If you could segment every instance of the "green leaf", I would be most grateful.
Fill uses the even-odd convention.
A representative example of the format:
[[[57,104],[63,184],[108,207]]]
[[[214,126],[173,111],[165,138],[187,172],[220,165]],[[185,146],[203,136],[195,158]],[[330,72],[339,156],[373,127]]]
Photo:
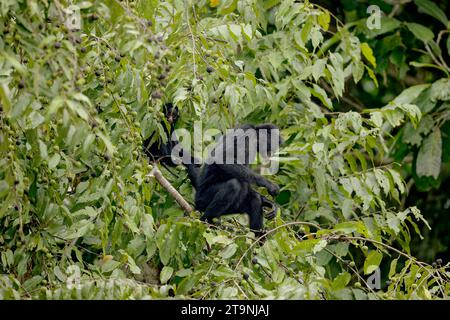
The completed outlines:
[[[55,276],[62,282],[65,282],[67,280],[67,276],[63,273],[59,266],[55,266],[53,271],[54,271]]]
[[[61,156],[57,153],[56,153],[49,159],[48,166],[50,169],[54,169],[59,163],[61,159]]]
[[[29,122],[28,129],[33,129],[37,127],[42,124],[45,120],[45,119],[39,112],[33,111],[32,111],[29,116],[28,118]]]
[[[424,63],[413,61],[409,63],[412,66],[419,68],[433,68],[441,70],[445,72],[445,69],[435,64],[429,63]]]
[[[390,174],[392,178],[394,183],[402,194],[403,193],[405,192],[405,183],[399,173],[393,169],[388,169],[388,171]]]
[[[449,22],[447,17],[443,10],[439,8],[436,4],[431,1],[427,0],[414,0],[414,1],[419,8],[419,12],[422,11],[426,14],[430,15],[432,17],[437,19],[444,24],[444,27],[447,28],[449,27]]]
[[[319,15],[317,20],[319,24],[322,28],[323,30],[327,31],[329,27],[329,24],[331,20],[330,14],[329,14],[328,10],[323,10],[325,11],[322,11],[320,15]]]
[[[172,275],[174,270],[172,267],[168,266],[164,266],[162,270],[161,271],[160,276],[160,280],[161,284],[165,284],[170,279]]]
[[[362,78],[364,74],[365,67],[363,62],[359,61],[353,65],[352,70],[353,79],[355,83],[359,82]]]
[[[372,48],[366,43],[361,43],[360,46],[361,47],[361,51],[366,59],[371,63],[374,68],[376,67],[376,60],[373,54]]]
[[[366,69],[369,76],[373,81],[376,87],[378,87],[379,86],[378,81],[374,72],[373,69],[372,69],[367,66],[366,65]]]
[[[276,284],[281,284],[283,280],[284,279],[286,274],[285,270],[280,267],[276,267],[275,270],[272,271],[272,276],[273,282],[278,283]]]
[[[159,248],[159,254],[162,264],[167,265],[170,259],[175,253],[178,246],[177,232],[174,229],[172,232],[171,227],[167,224],[163,224],[158,230],[156,235],[158,250]]]
[[[154,221],[153,216],[149,214],[146,214],[142,216],[141,220],[140,229],[142,230],[143,234],[149,238],[151,238],[154,236],[155,232],[154,225]]]
[[[199,280],[199,276],[197,275],[192,275],[194,276],[186,277],[182,280],[178,286],[177,294],[185,294],[189,292]]]
[[[130,269],[130,271],[134,274],[140,274],[141,272],[141,270],[137,265],[133,258],[125,252],[126,251],[121,249],[119,252],[120,253],[124,256],[125,256],[127,261],[127,265]]]
[[[224,248],[223,251],[221,251],[219,255],[224,259],[228,259],[232,257],[236,252],[238,247],[235,243],[232,243]]]
[[[446,101],[450,100],[450,79],[448,78],[442,78],[432,84],[430,92],[430,97],[433,102],[438,101],[436,100]]]
[[[298,243],[296,245],[294,248],[295,251],[299,253],[302,252],[311,252],[315,246],[319,244],[322,241],[319,239],[307,239],[309,240],[305,240]]]
[[[314,24],[312,16],[309,16],[305,24],[303,26],[301,30],[301,39],[304,45],[307,42],[311,34],[311,30]]]
[[[424,90],[430,86],[429,84],[422,84],[420,85],[416,85],[408,88],[403,91],[392,101],[393,104],[397,104],[399,105],[412,103],[422,92]]]
[[[442,150],[442,142],[440,129],[436,128],[423,142],[421,147],[417,156],[416,168],[416,172],[419,177],[430,176],[436,179],[439,177],[440,170],[441,166]]]
[[[388,276],[390,278],[396,274],[396,270],[398,259],[394,259],[393,261],[392,259],[390,266],[390,270]]]
[[[370,115],[370,121],[377,127],[381,127],[383,123],[383,116],[381,112],[377,111],[375,112],[371,112]]]
[[[11,108],[11,102],[9,96],[10,92],[7,84],[5,83],[0,83],[0,101],[3,105],[3,108],[6,114],[7,114],[10,112]]]
[[[36,276],[35,276],[27,280],[23,283],[23,287],[26,291],[30,291],[36,288],[39,283],[43,280],[42,276],[38,276],[40,275]]]
[[[180,277],[186,277],[192,275],[192,269],[182,269],[178,270],[175,274],[175,276]]]
[[[401,104],[396,106],[398,108],[402,110],[403,110],[410,119],[412,125],[416,128],[420,120],[422,115],[420,110],[416,105],[410,104]]]
[[[211,274],[215,276],[223,279],[228,278],[232,278],[237,276],[236,272],[228,267],[223,265],[216,268],[211,271]]]
[[[333,280],[332,284],[332,288],[335,290],[339,290],[342,289],[349,283],[351,279],[351,275],[347,272],[345,272],[340,274]]]
[[[325,250],[321,250],[323,251],[318,252],[316,256],[316,261],[319,266],[327,266],[333,257],[333,255],[329,252]]]
[[[429,88],[425,90],[414,100],[414,104],[418,106],[422,114],[424,114],[428,113],[432,110],[433,110],[436,105],[436,101],[432,101],[431,96],[431,88]],[[422,122],[428,117],[431,117],[426,115],[421,121],[420,126],[422,126]],[[433,123],[435,121],[431,120],[432,124]]]
[[[114,270],[121,265],[121,263],[117,261],[111,259],[111,260],[106,261],[101,267],[101,271],[104,273],[108,273]]]
[[[28,71],[16,58],[16,57],[4,51],[0,51],[0,55],[2,55],[18,72],[23,75],[26,75]]]
[[[374,38],[380,35],[391,32],[400,27],[401,23],[400,21],[394,18],[389,17],[385,16],[382,16],[380,20],[380,28],[375,28],[371,30],[369,30],[366,26],[366,19],[362,19],[361,22],[365,28],[365,32],[369,38]]]
[[[370,252],[366,259],[364,263],[364,274],[370,274],[374,272],[379,266],[381,262],[383,257],[382,253],[376,250]]]
[[[353,212],[353,205],[354,203],[352,199],[345,199],[342,205],[341,206],[342,213],[346,219],[349,219],[351,216]]]
[[[47,109],[47,117],[55,113],[64,105],[65,101],[65,99],[64,98],[60,96],[57,96],[53,98],[48,108]]]
[[[312,95],[320,100],[328,109],[333,110],[333,108],[332,103],[324,89],[315,84],[313,84],[313,88],[310,88],[310,91]]]
[[[344,242],[340,242],[336,245],[335,250],[335,254],[340,257],[345,257],[348,253],[349,243]]]
[[[413,33],[416,38],[424,42],[429,42],[433,40],[434,38],[434,33],[428,28],[420,24],[414,23],[405,23],[405,24],[409,30]]]
[[[357,233],[365,234],[366,232],[366,228],[363,222],[359,221],[346,221],[348,222],[344,222],[334,225],[334,230],[342,232],[346,234],[350,234],[354,232],[359,232]]]

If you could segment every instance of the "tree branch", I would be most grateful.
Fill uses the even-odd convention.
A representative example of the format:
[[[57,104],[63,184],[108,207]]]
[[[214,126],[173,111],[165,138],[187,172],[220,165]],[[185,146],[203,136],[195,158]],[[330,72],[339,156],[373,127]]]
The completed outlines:
[[[160,183],[163,188],[167,190],[167,191],[186,212],[189,213],[193,212],[194,210],[190,205],[181,195],[171,184],[162,174],[159,170],[155,165],[149,175],[153,177]]]

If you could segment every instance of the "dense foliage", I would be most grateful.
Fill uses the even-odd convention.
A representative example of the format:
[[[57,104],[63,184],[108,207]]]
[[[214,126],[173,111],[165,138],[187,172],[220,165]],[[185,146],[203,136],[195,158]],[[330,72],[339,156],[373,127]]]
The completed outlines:
[[[422,189],[439,188],[439,181],[448,175],[448,136],[450,112],[450,70],[446,63],[450,48],[448,37],[449,23],[443,11],[427,0],[414,1],[446,26],[438,36],[421,24],[384,17],[379,30],[367,30],[366,18],[345,24],[329,11],[309,1],[246,0],[174,1],[143,0],[129,1],[3,0],[0,9],[0,156],[0,299],[29,298],[54,299],[150,298],[329,299],[422,299],[449,298],[450,287],[448,266],[441,260],[430,264],[412,255],[411,238],[430,227],[418,207],[405,205],[410,180]],[[143,142],[152,135],[165,142],[163,104],[173,102],[181,110],[180,128],[191,128],[200,121],[204,129],[215,128],[222,130],[243,123],[273,122],[280,126],[286,141],[279,153],[280,171],[271,178],[283,188],[276,200],[281,207],[275,220],[267,222],[267,239],[261,244],[248,229],[245,216],[228,216],[215,227],[198,221],[198,212],[187,216],[166,191],[150,175],[152,167],[143,153]],[[433,68],[439,70],[385,98],[380,104],[354,104],[360,85],[376,96],[387,84],[383,76],[391,70],[390,64],[397,66],[398,77],[404,78],[410,69]],[[192,204],[192,188],[183,167],[172,172],[159,168],[175,188]],[[68,8],[81,12],[81,30],[70,28]],[[380,274],[380,287],[367,286],[373,274]]]
[[[448,19],[444,12],[448,12],[450,4],[447,0],[439,1],[415,0],[401,2],[377,0],[355,2],[350,0],[334,1],[322,0],[318,1],[347,22],[353,32],[370,44],[377,62],[375,73],[381,82],[378,87],[363,79],[360,83],[355,85],[348,83],[348,90],[351,94],[346,101],[359,110],[366,108],[380,107],[409,87],[420,85],[417,89],[422,91],[415,103],[421,110],[423,118],[418,128],[413,128],[409,123],[400,130],[395,132],[396,138],[389,161],[402,161],[402,174],[407,184],[408,191],[401,205],[417,205],[433,229],[422,228],[424,239],[414,235],[412,249],[415,254],[430,261],[439,257],[448,261],[449,257],[450,238],[448,235],[450,206],[447,189],[450,181],[449,170],[449,122],[448,103],[439,96],[448,94],[449,58],[450,41],[448,35]],[[389,16],[382,18],[380,28],[375,33],[359,26],[366,22],[369,3],[380,7]]]

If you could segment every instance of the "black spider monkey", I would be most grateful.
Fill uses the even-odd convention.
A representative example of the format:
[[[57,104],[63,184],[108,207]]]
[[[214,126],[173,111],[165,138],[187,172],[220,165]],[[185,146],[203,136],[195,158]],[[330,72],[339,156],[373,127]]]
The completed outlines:
[[[278,209],[277,205],[253,189],[250,185],[254,184],[266,188],[273,197],[279,193],[279,186],[261,176],[250,169],[249,164],[256,156],[256,152],[261,153],[259,142],[262,138],[260,133],[264,130],[268,135],[263,142],[266,153],[271,154],[277,146],[283,142],[278,132],[278,127],[272,124],[252,125],[246,124],[235,129],[242,129],[241,133],[236,134],[236,130],[224,136],[211,153],[212,157],[229,154],[230,150],[234,149],[232,163],[215,163],[207,160],[205,164],[201,167],[193,162],[183,164],[187,168],[189,177],[196,191],[195,200],[195,209],[204,212],[200,220],[211,223],[213,219],[226,214],[244,213],[249,215],[250,229],[255,231],[258,235],[262,235],[263,225],[263,207],[273,208],[266,216],[269,220],[274,217]],[[237,145],[244,147],[244,159],[237,160]],[[278,145],[272,146],[271,139],[273,133]],[[257,134],[248,136],[244,135],[250,130]],[[250,149],[252,145],[256,147],[252,153]],[[232,145],[225,145],[228,140]],[[188,155],[192,161],[193,156]]]
[[[263,208],[271,208],[269,212],[265,214],[266,218],[273,219],[279,206],[251,188],[251,184],[265,187],[272,196],[278,194],[279,190],[278,186],[253,171],[249,168],[249,163],[256,154],[250,154],[250,148],[246,148],[244,152],[245,156],[244,163],[237,163],[236,158],[237,153],[233,152],[234,158],[233,164],[206,163],[203,167],[188,151],[182,150],[190,160],[182,164],[187,168],[189,178],[196,192],[195,201],[195,209],[204,212],[200,220],[211,223],[213,219],[229,213],[245,213],[249,215],[250,228],[260,234],[263,228]],[[172,138],[175,123],[179,116],[179,109],[168,102],[164,107],[164,113],[170,127],[163,126],[168,139],[167,143],[157,142],[149,145],[152,136],[145,141],[145,151],[153,161],[160,161],[163,165],[173,167],[178,166],[171,158],[172,149],[178,144],[177,139]],[[257,146],[255,152],[259,152],[260,130],[267,130],[270,136],[272,130],[279,128],[272,124],[254,125],[244,125],[235,129],[242,129],[244,134],[249,129],[255,130],[256,134],[247,141],[250,145]],[[269,154],[274,151],[269,138],[265,141],[266,145],[266,150]],[[223,155],[229,152],[230,145],[227,150],[225,144],[221,144]],[[236,140],[245,137],[241,136],[233,137],[234,141],[232,148],[236,148]],[[281,138],[277,132],[278,143],[283,143]],[[212,154],[219,150],[221,146],[216,146]],[[227,141],[227,135],[222,137],[222,141]]]

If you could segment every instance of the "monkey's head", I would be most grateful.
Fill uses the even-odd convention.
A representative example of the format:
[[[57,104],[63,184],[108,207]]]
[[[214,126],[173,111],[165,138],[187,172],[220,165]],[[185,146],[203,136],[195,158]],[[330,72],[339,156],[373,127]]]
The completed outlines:
[[[175,107],[171,104],[173,103],[166,103],[163,108],[164,108],[164,113],[169,124],[173,124],[178,120],[179,116],[179,110],[175,105]]]
[[[284,142],[283,138],[281,137],[279,128],[276,125],[268,123],[269,124],[263,124],[255,126],[258,142],[257,147],[257,151],[263,156],[270,156],[279,149],[279,148]]]

